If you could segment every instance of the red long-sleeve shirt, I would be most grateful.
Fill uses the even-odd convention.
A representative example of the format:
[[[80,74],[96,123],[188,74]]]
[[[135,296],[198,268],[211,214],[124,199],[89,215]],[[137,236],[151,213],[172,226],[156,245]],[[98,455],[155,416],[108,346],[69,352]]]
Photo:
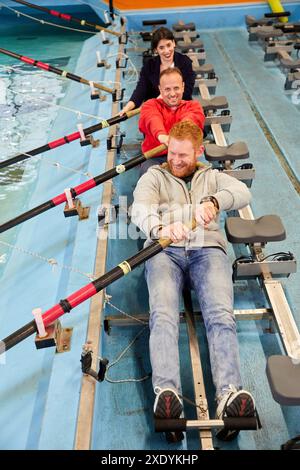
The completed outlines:
[[[144,135],[145,137],[142,147],[142,151],[145,152],[161,144],[160,143],[157,138],[158,135],[163,134],[168,135],[173,125],[178,122],[185,120],[189,120],[193,122],[203,130],[205,118],[203,110],[199,102],[197,101],[188,101],[182,100],[179,106],[174,110],[165,104],[161,98],[155,98],[147,101],[143,104],[140,112],[139,129]],[[167,153],[167,151],[163,151],[160,155]]]

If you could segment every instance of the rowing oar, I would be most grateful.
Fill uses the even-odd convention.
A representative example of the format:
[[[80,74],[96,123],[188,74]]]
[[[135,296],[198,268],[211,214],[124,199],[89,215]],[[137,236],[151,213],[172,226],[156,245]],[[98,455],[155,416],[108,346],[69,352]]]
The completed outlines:
[[[101,26],[94,23],[93,23],[70,16],[72,15],[62,13],[58,11],[51,9],[51,10],[47,8],[37,5],[21,0],[12,0],[16,3],[18,3],[29,7],[30,8],[39,10],[44,12],[48,14],[69,22],[73,22],[81,25],[82,26],[87,26],[99,31],[104,31],[110,34],[120,37],[122,33],[116,32]]]
[[[111,270],[75,292],[65,299],[62,300],[57,304],[42,314],[42,318],[45,328],[63,315],[93,296],[146,261],[162,251],[172,243],[172,239],[159,239],[137,253],[133,256],[122,262]],[[11,348],[25,339],[38,331],[35,320],[33,320],[1,341],[0,342],[0,354]],[[196,227],[196,222],[194,219],[191,224],[191,228],[193,231]]]
[[[8,166],[22,161],[29,158],[69,143],[81,138],[80,132],[75,132],[39,147],[27,152],[23,153],[2,161],[0,161],[0,169]],[[135,110],[129,111],[122,116],[118,115],[108,119],[104,120],[97,124],[84,129],[83,130],[84,135],[87,136],[95,132],[114,125],[121,122],[126,120],[140,113],[140,108],[136,108]]]
[[[117,166],[75,187],[70,189],[72,197],[73,198],[91,189],[132,168],[166,149],[166,146],[163,144],[150,150],[131,159],[125,163]],[[67,201],[67,197],[65,193],[63,193],[50,200],[6,222],[0,226],[0,233],[1,233],[43,213]]]
[[[18,54],[7,50],[0,47],[0,53],[2,53],[31,65],[39,68],[56,74],[74,81],[82,83],[90,86],[91,81],[79,76],[61,69],[55,67],[37,60],[24,56]],[[111,94],[115,91],[112,89],[94,82],[93,83],[94,88],[96,88]]]

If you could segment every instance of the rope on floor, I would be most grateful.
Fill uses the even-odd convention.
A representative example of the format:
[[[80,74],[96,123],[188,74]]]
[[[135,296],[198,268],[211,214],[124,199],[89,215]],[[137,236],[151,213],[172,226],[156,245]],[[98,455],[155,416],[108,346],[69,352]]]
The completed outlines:
[[[92,174],[88,172],[83,172],[79,170],[74,169],[61,164],[60,162],[51,161],[45,157],[41,157],[36,155],[32,155],[21,151],[20,153],[42,162],[44,162],[47,164],[69,172],[69,173],[73,173],[81,175],[89,179],[94,177],[93,176]]]
[[[11,244],[7,242],[0,240],[0,244],[9,248],[13,250],[15,250],[23,254],[28,255],[37,259],[41,261],[45,262],[51,266],[53,271],[57,268],[64,269],[81,275],[91,280],[95,279],[95,276],[92,274],[86,273],[73,266],[64,265],[64,264],[60,265],[55,258],[47,258],[36,252],[31,251],[19,246]],[[0,259],[5,256],[1,255]]]
[[[0,2],[0,6],[6,8],[11,11],[15,13],[17,17],[22,16],[26,17],[40,23],[40,24],[44,25],[48,25],[63,29],[69,30],[77,32],[84,33],[92,35],[99,35],[99,33],[97,32],[88,31],[74,28],[60,25],[54,23],[39,19],[30,15],[23,13],[8,6]]]

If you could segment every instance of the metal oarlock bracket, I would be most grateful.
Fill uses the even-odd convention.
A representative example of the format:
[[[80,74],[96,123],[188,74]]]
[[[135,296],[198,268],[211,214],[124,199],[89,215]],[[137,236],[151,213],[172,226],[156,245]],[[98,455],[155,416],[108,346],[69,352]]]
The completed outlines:
[[[102,39],[102,43],[105,44],[110,45],[113,43],[107,39],[104,31],[102,29],[100,32]]]
[[[100,143],[100,140],[98,139],[93,139],[95,138],[91,135],[88,135],[87,137],[86,135],[84,140],[80,140],[80,145],[83,146],[91,145],[94,149],[95,148],[99,147]]]
[[[127,44],[128,40],[128,32],[123,33],[120,37],[119,35],[119,44]]]
[[[104,68],[109,69],[111,66],[111,64],[108,64],[107,61],[102,59],[101,56],[100,51],[96,51],[97,61],[97,66],[98,68],[102,67],[106,67]]]
[[[83,146],[91,145],[94,149],[95,148],[99,147],[100,143],[100,140],[98,139],[93,139],[95,138],[91,135],[88,135],[87,137],[86,135],[84,140],[80,140],[80,145]]]
[[[99,99],[100,101],[104,101],[106,100],[106,96],[102,95],[101,94],[100,90],[96,90],[94,87],[94,83],[95,82],[91,81],[89,83],[91,91],[91,93],[90,97],[92,100]]]
[[[89,217],[90,207],[83,207],[80,200],[75,198],[73,198],[72,192],[72,188],[69,188],[65,189],[65,192],[67,200],[64,210],[64,217],[78,216],[79,220],[83,220],[88,218]]]
[[[80,361],[81,363],[81,368],[83,373],[91,376],[98,381],[101,382],[103,381],[105,376],[107,365],[109,362],[107,358],[100,358],[99,363],[99,369],[98,373],[93,369],[92,368],[92,359],[93,349],[91,345],[91,343],[87,342],[87,343],[83,345],[81,357]]]
[[[99,229],[102,229],[109,224],[115,223],[117,219],[119,211],[119,205],[108,205],[110,206],[101,205],[98,209],[98,225]]]
[[[108,11],[106,10],[104,11],[105,25],[106,27],[112,25],[112,23],[109,18]]]
[[[122,68],[127,68],[128,57],[124,57],[120,58],[117,58],[116,61],[116,67],[117,69]],[[123,65],[122,63],[123,60]]]
[[[117,153],[119,153],[121,148],[122,148],[123,142],[123,140],[126,135],[125,133],[121,133],[121,134],[113,136],[113,135],[107,138],[107,150],[111,150],[116,149],[117,151]],[[114,144],[113,142],[114,140]]]
[[[44,328],[47,336],[41,337],[37,334],[35,338],[35,345],[37,349],[40,349],[50,347],[56,347],[56,352],[60,353],[70,351],[71,347],[71,340],[72,336],[73,328],[62,328],[59,320],[56,320],[54,323]]]
[[[123,87],[121,90],[115,89],[112,94],[112,98],[113,102],[118,102],[123,101],[124,96],[124,92],[125,90]]]
[[[106,60],[99,60],[101,61],[97,61],[97,66],[98,68],[102,67],[106,67],[104,68],[109,69],[111,66],[111,64],[108,64]]]
[[[100,140],[98,139],[94,139],[92,135],[85,135],[83,129],[83,127],[81,123],[80,122],[77,126],[78,130],[80,134],[80,145],[83,146],[92,145],[93,148],[95,148],[99,146],[100,144]]]

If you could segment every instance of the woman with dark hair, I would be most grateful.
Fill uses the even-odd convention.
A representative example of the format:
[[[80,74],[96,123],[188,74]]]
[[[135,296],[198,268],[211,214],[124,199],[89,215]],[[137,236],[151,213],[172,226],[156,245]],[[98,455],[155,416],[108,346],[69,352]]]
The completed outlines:
[[[195,81],[195,74],[192,68],[192,62],[187,56],[175,51],[175,39],[171,30],[162,27],[153,32],[151,44],[152,51],[158,55],[149,59],[142,67],[138,83],[129,101],[119,114],[122,115],[126,112],[138,107],[145,101],[151,98],[155,98],[159,96],[159,89],[158,89],[160,73],[164,70],[171,67],[176,67],[181,71],[185,85],[183,100],[192,100],[192,94]]]

